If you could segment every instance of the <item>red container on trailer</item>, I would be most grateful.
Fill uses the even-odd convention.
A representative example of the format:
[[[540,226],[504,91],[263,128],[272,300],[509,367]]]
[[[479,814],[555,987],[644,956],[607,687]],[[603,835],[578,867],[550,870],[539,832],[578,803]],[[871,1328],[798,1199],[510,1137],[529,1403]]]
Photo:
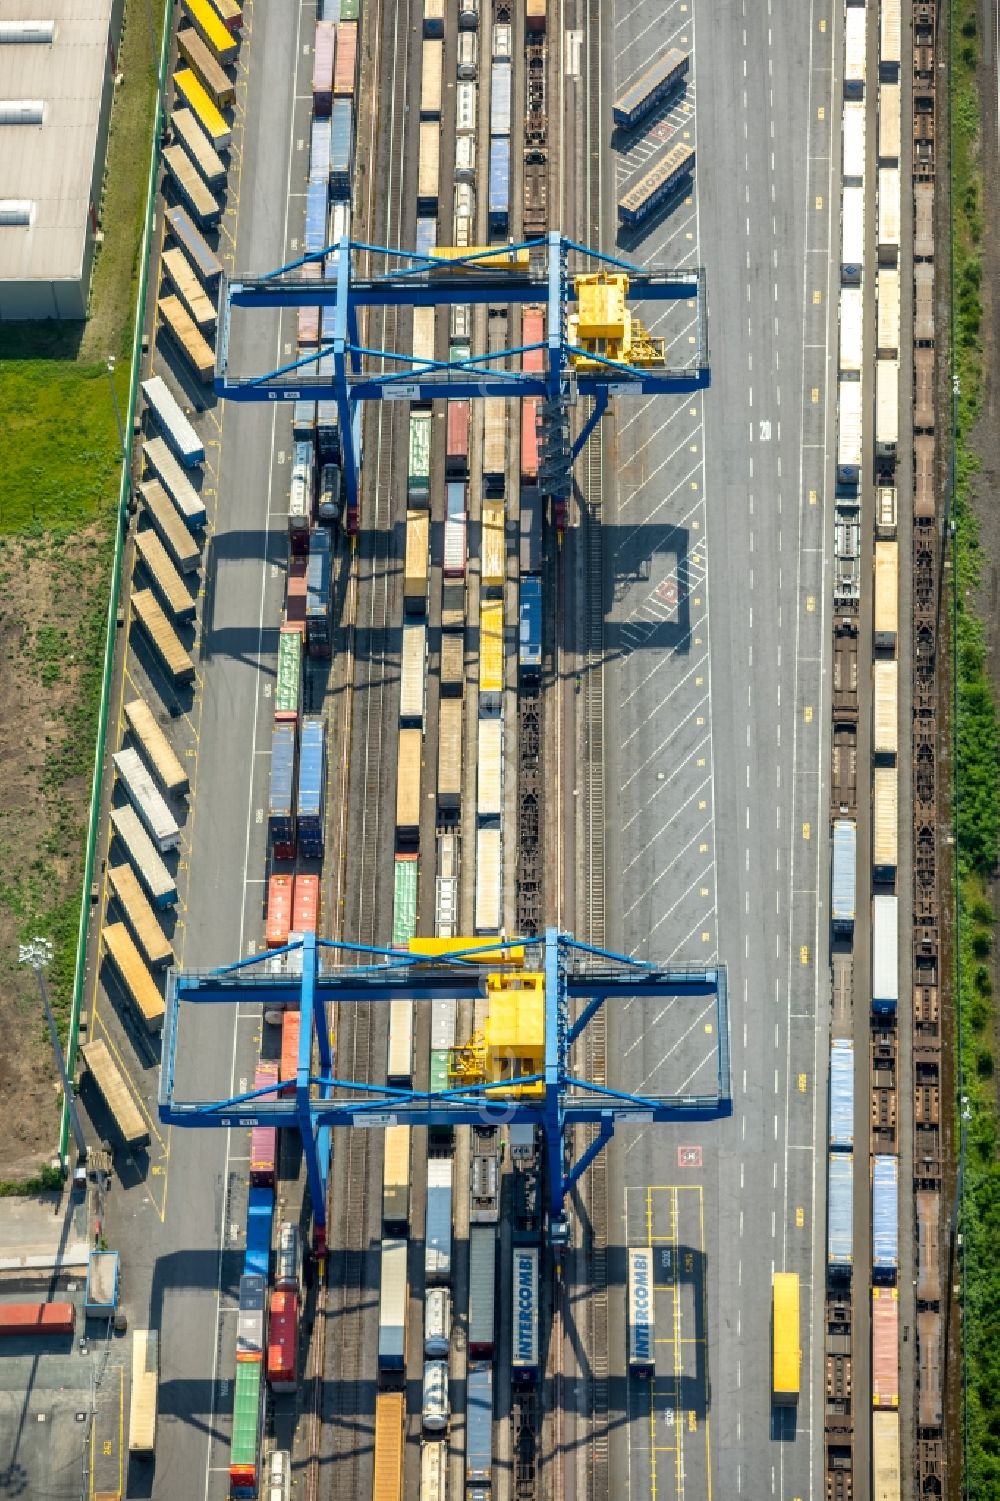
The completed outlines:
[[[283,1012],[281,1026],[282,1032],[280,1074],[282,1085],[281,1094],[286,1095],[293,1095],[298,1064],[300,1033],[300,1011],[288,1006]]]
[[[899,1349],[898,1294],[895,1287],[874,1287],[872,1291],[872,1401],[875,1408],[897,1408],[899,1401]]]
[[[305,620],[307,591],[306,582],[308,559],[306,555],[293,554],[289,560],[286,588],[285,624],[289,626],[296,626],[305,635]]]
[[[470,401],[455,401],[448,402],[446,436],[446,471],[449,475],[464,476],[468,470],[470,414]]]
[[[544,316],[539,309],[526,309],[522,316],[522,345],[540,344],[544,338]],[[533,373],[541,372],[544,367],[544,350],[534,349],[522,354],[522,371]]]
[[[254,1126],[251,1130],[250,1181],[252,1186],[273,1186],[275,1180],[277,1147],[277,1128],[272,1126]],[[274,1062],[259,1062],[256,1072],[254,1085],[255,1089],[263,1089],[267,1084],[275,1087],[265,1095],[259,1096],[257,1101],[245,1102],[248,1112],[252,1111],[254,1103],[276,1100],[279,1080],[279,1066]]]
[[[538,468],[538,446],[537,423],[538,400],[534,398],[526,398],[522,401],[521,424],[521,459],[520,468],[522,479],[531,482],[537,480]]]
[[[0,1304],[0,1335],[9,1337],[39,1335],[57,1336],[73,1334],[75,1325],[75,1305],[70,1302],[18,1302]]]
[[[278,1290],[271,1294],[267,1350],[267,1380],[274,1392],[286,1392],[295,1390],[297,1381],[298,1309],[298,1297],[294,1291]]]
[[[334,96],[353,96],[355,89],[358,27],[356,22],[339,22],[336,27],[336,57],[333,86]]]
[[[270,877],[267,895],[266,944],[268,949],[282,948],[287,944],[290,930],[293,896],[293,877],[289,874],[275,874]]]
[[[318,930],[319,900],[319,876],[314,874],[299,874],[295,880],[294,895],[292,909],[291,931],[298,933],[310,932],[315,934]]]
[[[336,39],[336,23],[318,21],[315,30],[313,76],[312,85],[314,113],[319,116],[327,116],[331,113],[334,75]]]

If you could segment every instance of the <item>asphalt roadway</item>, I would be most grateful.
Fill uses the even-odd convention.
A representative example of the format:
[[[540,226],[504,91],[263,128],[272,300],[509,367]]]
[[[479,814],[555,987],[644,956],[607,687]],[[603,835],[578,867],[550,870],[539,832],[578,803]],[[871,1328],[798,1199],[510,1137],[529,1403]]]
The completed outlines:
[[[181,967],[213,966],[261,946],[265,870],[270,701],[284,583],[283,521],[290,470],[290,418],[286,409],[213,402],[195,421],[206,442],[205,491],[210,520],[193,651],[198,677],[198,693],[175,704],[182,712],[167,728],[180,754],[188,753],[192,786],[177,874],[181,899],[173,946]],[[133,1461],[126,1477],[129,1495],[201,1499],[228,1495],[227,1467],[235,1341],[235,1306],[244,1240],[248,1155],[247,1133],[167,1130],[155,1121],[156,1071],[151,1049],[139,1060],[103,979],[93,998],[93,1030],[112,1042],[153,1122],[151,1160],[117,1164],[129,1191],[110,1195],[105,1234],[123,1253],[125,1304],[131,1327],[154,1326],[161,1330],[160,1420],[155,1464]],[[301,237],[308,155],[308,59],[302,49],[314,8],[289,0],[247,1],[241,48],[227,206],[218,250],[228,269],[264,271],[291,257]],[[180,1037],[176,1077],[184,1097],[221,1098],[251,1082],[260,1042],[260,1008],[188,1010]],[[234,323],[233,366],[243,372],[273,367],[295,332],[270,312]],[[172,700],[142,651],[127,654],[128,689],[139,688],[160,713]],[[186,389],[170,353],[157,341],[151,368]],[[100,1455],[91,1488],[102,1485]]]
[[[608,178],[617,191],[677,139],[697,147],[696,175],[690,196],[620,247],[646,263],[706,266],[713,386],[704,396],[616,403],[616,505],[605,505],[607,735],[609,943],[640,956],[728,965],[734,1114],[728,1122],[622,1131],[611,1147],[611,1240],[656,1247],[657,1377],[646,1386],[620,1380],[612,1386],[612,1474],[625,1477],[632,1498],[809,1497],[821,1490],[821,1332],[827,1034],[827,517],[832,506],[834,303],[829,246],[837,231],[838,117],[834,87],[842,48],[840,13],[823,0],[795,7],[673,0],[654,14],[634,0],[618,0],[606,14],[607,93],[631,81],[669,44],[692,52],[692,71],[683,99],[617,152],[605,139]],[[635,1001],[608,1015],[609,1082],[620,1087],[685,1093],[710,1086],[717,1043],[711,1012],[699,1006]],[[773,1415],[770,1400],[770,1289],[772,1270],[797,1270],[802,1279],[802,1392],[797,1414]],[[691,335],[691,310],[648,308],[645,321],[682,353]],[[625,1355],[624,1297],[613,1301],[612,1351]],[[613,237],[614,205],[608,192],[603,223]]]

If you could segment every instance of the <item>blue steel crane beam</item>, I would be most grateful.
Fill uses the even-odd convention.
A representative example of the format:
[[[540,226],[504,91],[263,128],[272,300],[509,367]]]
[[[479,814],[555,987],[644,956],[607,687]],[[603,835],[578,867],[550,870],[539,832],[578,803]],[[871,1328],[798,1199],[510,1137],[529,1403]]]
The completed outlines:
[[[536,304],[548,301],[549,278],[518,272],[452,272],[452,263],[440,262],[437,272],[412,272],[405,278],[351,278],[350,297],[357,307],[444,307],[474,303]],[[295,309],[303,306],[325,308],[337,305],[340,295],[336,281],[309,281],[294,275],[227,278],[223,272],[219,301],[220,327],[233,307]],[[704,294],[702,271],[630,272],[630,299],[646,301],[692,301]],[[572,281],[566,287],[566,302],[576,302]],[[323,254],[339,254],[336,246]]]
[[[507,949],[521,940],[477,944],[462,952],[417,962],[406,952],[324,942],[312,934],[276,953],[253,956],[213,971],[173,972],[168,976],[158,1112],[163,1122],[181,1127],[247,1127],[267,1125],[300,1131],[310,1185],[318,1246],[325,1246],[326,1191],[332,1128],[353,1125],[475,1125],[501,1120],[537,1126],[543,1134],[548,1171],[550,1231],[555,1241],[565,1239],[564,1200],[573,1183],[620,1122],[709,1121],[731,1114],[726,968],[664,967],[579,944],[549,929],[543,943],[525,944],[525,962],[545,975],[544,1061],[542,1071],[487,1083],[463,1083],[444,1091],[419,1091],[337,1077],[330,1042],[331,1005],[390,1000],[475,999],[486,994],[486,976],[504,965]],[[709,1095],[634,1095],[577,1077],[569,1068],[569,1048],[600,1006],[639,995],[702,999],[716,996],[717,1089]],[[302,1019],[294,1096],[264,1101],[257,1090],[218,1100],[179,1099],[176,1083],[179,1025],[183,1004],[234,1004],[248,1000],[270,1005],[298,1005]],[[598,1140],[567,1174],[564,1151],[566,1128],[584,1122],[599,1125]],[[300,956],[301,974],[271,974],[275,960]],[[370,959],[368,963],[323,968],[325,961],[347,955]],[[538,1091],[527,1099],[511,1097],[519,1085]],[[313,1073],[313,1033],[318,1041],[319,1073]],[[585,1007],[575,1022],[570,1018],[574,1002]]]

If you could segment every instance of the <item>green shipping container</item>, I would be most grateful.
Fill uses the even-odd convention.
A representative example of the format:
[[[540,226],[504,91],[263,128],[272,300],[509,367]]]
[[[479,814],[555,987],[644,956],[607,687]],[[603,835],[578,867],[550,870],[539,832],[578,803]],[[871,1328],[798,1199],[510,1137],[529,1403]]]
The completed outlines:
[[[415,858],[396,858],[394,879],[393,946],[404,949],[416,934],[416,911],[419,861]]]
[[[359,0],[341,0],[340,13],[340,17],[341,21],[357,21],[359,18]]]
[[[275,719],[280,720],[296,719],[300,710],[302,635],[298,628],[282,629],[279,638],[275,691]]]
[[[237,1361],[234,1400],[230,1468],[245,1470],[258,1465],[259,1456],[261,1397],[262,1360]]]
[[[410,413],[409,436],[408,486],[408,500],[410,504],[429,505],[430,475],[431,416],[429,412],[418,411]]]
[[[449,1052],[446,1048],[442,1050],[432,1050],[430,1056],[430,1089],[433,1093],[449,1089],[448,1068]]]

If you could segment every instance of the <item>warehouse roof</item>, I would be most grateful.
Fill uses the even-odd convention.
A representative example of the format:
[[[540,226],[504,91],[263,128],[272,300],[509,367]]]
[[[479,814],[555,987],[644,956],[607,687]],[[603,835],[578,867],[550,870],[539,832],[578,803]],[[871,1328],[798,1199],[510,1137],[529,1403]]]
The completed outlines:
[[[0,221],[0,282],[75,280],[82,275],[86,244],[87,222],[104,83],[112,0],[3,0],[4,28],[0,36],[0,101],[43,103],[41,124],[0,123],[0,200],[28,201],[31,205],[29,225]],[[13,33],[9,23],[19,21],[54,21],[53,41],[6,40]]]

